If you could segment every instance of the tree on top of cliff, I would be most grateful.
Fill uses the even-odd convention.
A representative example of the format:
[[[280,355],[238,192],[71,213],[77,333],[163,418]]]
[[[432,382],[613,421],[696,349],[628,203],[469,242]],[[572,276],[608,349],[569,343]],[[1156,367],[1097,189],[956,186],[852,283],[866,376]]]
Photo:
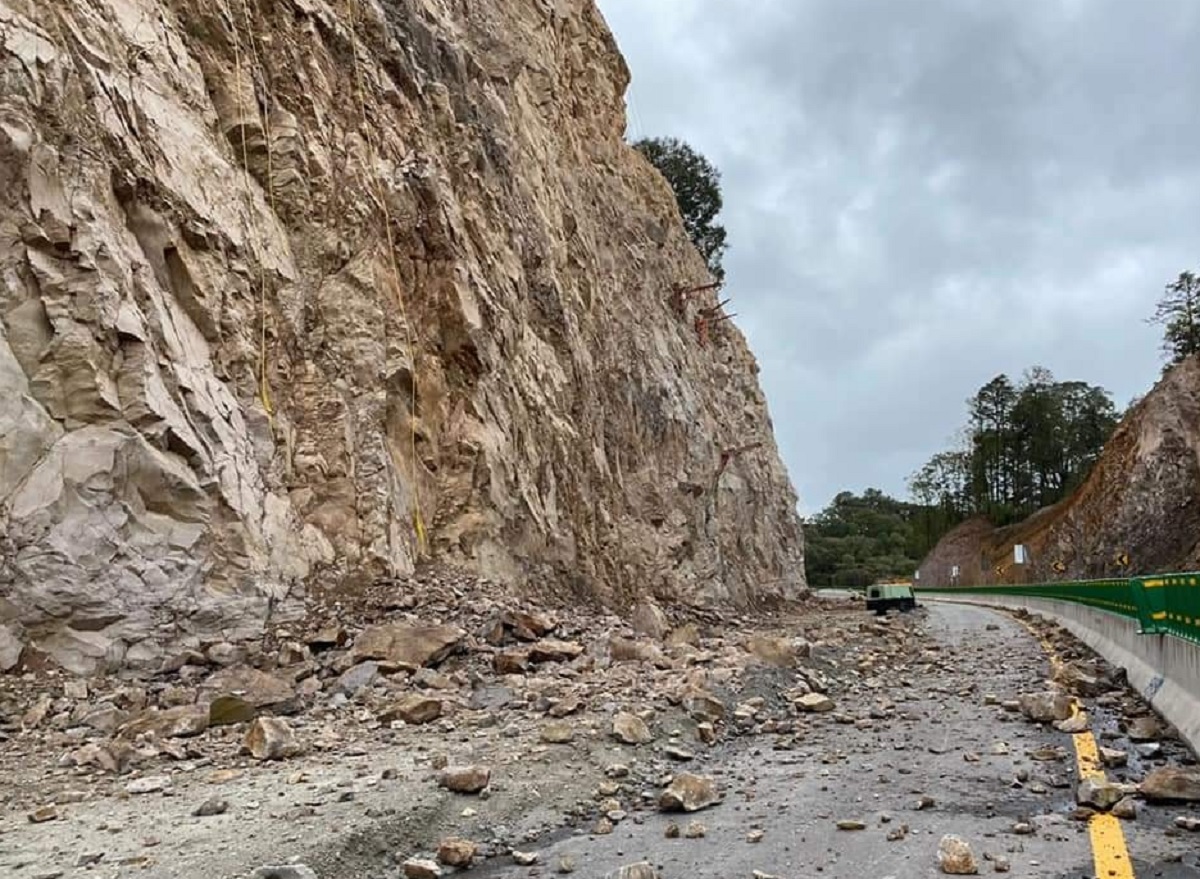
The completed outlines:
[[[1168,359],[1169,365],[1173,365],[1200,351],[1200,277],[1186,270],[1173,282],[1167,285],[1150,321],[1164,326],[1163,352]]]
[[[672,188],[689,237],[706,261],[710,271],[717,280],[724,280],[722,260],[727,246],[725,229],[715,221],[723,206],[720,184],[720,173],[711,162],[685,142],[675,138],[644,138],[633,144],[664,176]]]

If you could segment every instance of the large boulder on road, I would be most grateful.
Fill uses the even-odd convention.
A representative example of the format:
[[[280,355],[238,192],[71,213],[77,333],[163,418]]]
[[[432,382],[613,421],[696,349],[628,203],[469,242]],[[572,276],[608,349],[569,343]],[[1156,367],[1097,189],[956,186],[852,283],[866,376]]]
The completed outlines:
[[[1200,802],[1200,768],[1171,766],[1155,770],[1147,775],[1139,787],[1139,791],[1143,797],[1150,801],[1175,801]]]
[[[686,773],[682,773],[674,777],[671,783],[662,793],[659,800],[659,808],[664,811],[675,811],[694,812],[720,802],[720,796],[713,778]]]
[[[1026,717],[1035,722],[1048,723],[1065,720],[1071,717],[1073,701],[1068,694],[1056,692],[1041,692],[1021,695],[1019,699],[1020,710]]]

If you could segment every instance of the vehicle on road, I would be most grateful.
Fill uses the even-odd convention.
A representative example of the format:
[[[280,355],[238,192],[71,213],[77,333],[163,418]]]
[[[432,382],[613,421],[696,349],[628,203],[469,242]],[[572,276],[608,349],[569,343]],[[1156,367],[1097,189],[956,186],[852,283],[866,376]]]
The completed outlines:
[[[877,583],[866,587],[866,608],[873,611],[878,615],[884,615],[890,610],[908,611],[917,608],[917,603],[910,583]]]

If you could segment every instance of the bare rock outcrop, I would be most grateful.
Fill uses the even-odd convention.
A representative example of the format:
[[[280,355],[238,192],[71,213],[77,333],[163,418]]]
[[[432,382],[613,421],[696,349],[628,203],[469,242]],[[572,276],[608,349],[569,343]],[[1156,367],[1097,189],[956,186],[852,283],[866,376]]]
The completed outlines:
[[[631,608],[637,600],[738,605],[795,594],[803,585],[802,539],[792,490],[776,450],[754,360],[737,329],[723,321],[700,339],[695,308],[715,305],[712,290],[681,303],[674,291],[707,283],[704,263],[688,243],[667,184],[623,139],[627,70],[592,0],[494,0],[451,5],[424,0],[256,0],[234,7],[212,0],[0,0],[0,452],[0,666],[29,649],[77,672],[159,662],[168,651],[253,635],[298,611],[305,589],[407,575],[425,558],[535,588]]]
[[[1132,407],[1105,446],[1095,466],[1081,486],[1064,500],[1014,525],[997,530],[980,518],[971,519],[946,535],[921,564],[921,584],[948,585],[952,568],[958,566],[960,584],[1119,577],[1131,574],[1194,570],[1200,563],[1200,429],[1200,357],[1194,356],[1171,368],[1144,398]],[[1029,564],[1012,565],[1014,544],[1026,545]]]

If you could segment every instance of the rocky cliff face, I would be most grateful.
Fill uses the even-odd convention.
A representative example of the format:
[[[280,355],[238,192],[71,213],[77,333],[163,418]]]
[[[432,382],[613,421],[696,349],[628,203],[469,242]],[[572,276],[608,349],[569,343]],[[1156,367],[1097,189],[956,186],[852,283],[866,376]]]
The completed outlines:
[[[0,617],[0,666],[31,645],[73,669],[151,661],[188,638],[254,634],[270,614],[289,614],[314,583],[346,585],[405,575],[426,559],[621,606],[640,595],[676,602],[749,604],[802,586],[802,541],[791,488],[775,448],[755,363],[738,331],[722,322],[702,345],[693,322],[713,293],[672,301],[672,290],[706,283],[704,264],[686,240],[667,183],[622,140],[627,70],[592,0],[0,0]]]
[[[1170,370],[1147,396],[1131,409],[1106,445],[1097,464],[1083,485],[1064,501],[1006,529],[994,529],[980,520],[971,520],[946,536],[921,565],[922,583],[945,585],[951,565],[959,564],[963,585],[991,582],[1022,582],[1126,576],[1132,574],[1190,570],[1200,567],[1200,358],[1193,357]],[[1032,554],[1028,565],[1013,565],[1013,545],[1024,544]]]

